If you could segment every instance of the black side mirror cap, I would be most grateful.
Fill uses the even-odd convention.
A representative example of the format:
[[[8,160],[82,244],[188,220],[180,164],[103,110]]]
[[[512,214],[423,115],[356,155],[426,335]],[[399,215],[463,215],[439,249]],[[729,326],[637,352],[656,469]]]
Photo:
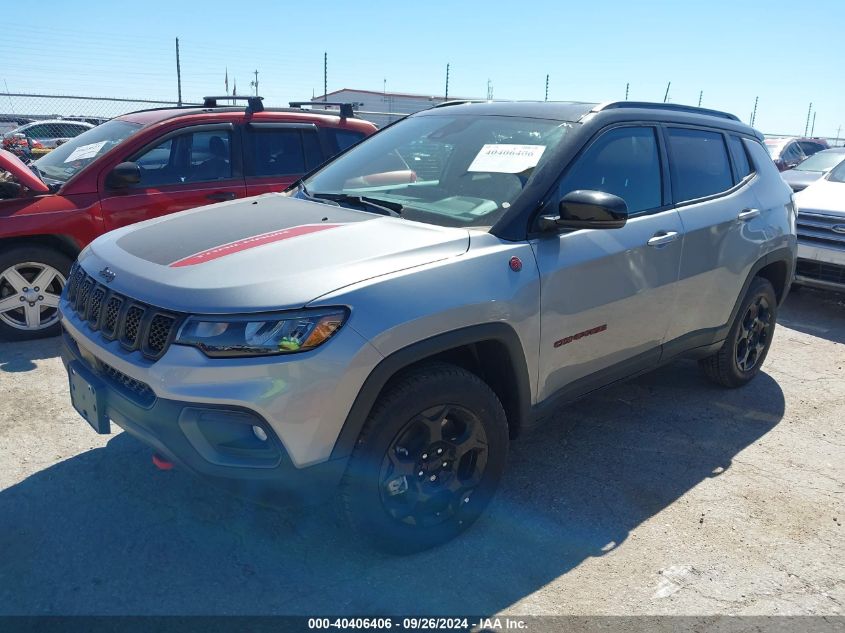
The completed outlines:
[[[548,215],[540,217],[539,226],[541,230],[547,231],[589,229],[614,229],[621,228],[626,224],[628,217],[627,205],[623,199],[618,196],[600,191],[588,190],[577,190],[569,193],[560,200],[559,207],[559,214],[555,216]]]
[[[109,188],[121,188],[140,183],[141,179],[141,170],[139,165],[134,162],[122,162],[115,166],[108,176],[106,183]]]

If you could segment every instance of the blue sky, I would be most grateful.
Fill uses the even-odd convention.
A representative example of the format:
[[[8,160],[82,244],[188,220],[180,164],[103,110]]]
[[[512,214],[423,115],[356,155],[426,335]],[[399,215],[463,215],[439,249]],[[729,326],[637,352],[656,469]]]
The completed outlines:
[[[695,105],[703,89],[703,106],[731,111],[748,121],[756,96],[760,96],[756,127],[767,133],[803,133],[809,102],[814,103],[816,135],[835,136],[840,125],[845,126],[845,84],[836,29],[845,24],[845,1],[819,0],[813,3],[770,1],[616,1],[565,3],[559,1],[369,2],[300,2],[146,1],[134,4],[97,0],[77,2],[41,0],[36,9],[4,10],[4,34],[0,41],[0,91],[27,92],[176,99],[174,37],[180,37],[184,100],[222,91],[225,68],[244,94],[258,68],[261,94],[273,105],[322,93],[324,50],[329,54],[328,90],[348,87],[381,90],[386,79],[387,90],[442,95],[447,62],[451,64],[450,95],[485,97],[488,79],[493,80],[494,98],[543,99],[545,76],[550,75],[549,99],[600,101],[624,99],[626,83],[630,83],[629,99],[661,101],[670,80],[670,101]]]

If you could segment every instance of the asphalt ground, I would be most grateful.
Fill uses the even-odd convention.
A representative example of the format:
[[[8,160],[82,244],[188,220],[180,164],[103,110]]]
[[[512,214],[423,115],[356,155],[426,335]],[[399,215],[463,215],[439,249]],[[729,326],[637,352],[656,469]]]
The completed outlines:
[[[773,347],[761,374],[745,389],[725,390],[707,383],[694,362],[680,361],[562,409],[554,421],[514,442],[503,487],[486,515],[466,535],[438,549],[405,558],[382,555],[360,547],[326,508],[279,510],[255,506],[206,486],[186,473],[153,469],[149,449],[125,433],[98,437],[71,408],[57,340],[0,344],[0,614],[458,614],[806,614],[843,615],[845,586],[845,298],[806,290],[790,296],[783,308]]]

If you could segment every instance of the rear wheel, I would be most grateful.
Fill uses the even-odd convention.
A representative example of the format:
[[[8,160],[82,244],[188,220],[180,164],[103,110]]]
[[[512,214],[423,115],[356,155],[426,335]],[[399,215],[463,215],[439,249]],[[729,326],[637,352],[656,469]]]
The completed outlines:
[[[508,446],[508,433],[506,417],[499,399],[479,377],[456,366],[438,363],[419,368],[403,376],[379,398],[370,415],[355,448],[342,484],[342,497],[348,522],[375,547],[395,553],[407,553],[423,550],[446,542],[464,531],[477,519],[493,496],[504,469]]]
[[[12,249],[0,256],[0,340],[24,340],[57,335],[60,331],[58,310],[59,300],[72,262],[66,255],[42,246],[25,246]]]
[[[774,332],[777,313],[777,301],[773,286],[768,280],[756,276],[752,282],[728,335],[721,348],[713,355],[704,359],[699,362],[707,377],[718,384],[728,387],[738,387],[747,383],[757,375],[768,353]]]

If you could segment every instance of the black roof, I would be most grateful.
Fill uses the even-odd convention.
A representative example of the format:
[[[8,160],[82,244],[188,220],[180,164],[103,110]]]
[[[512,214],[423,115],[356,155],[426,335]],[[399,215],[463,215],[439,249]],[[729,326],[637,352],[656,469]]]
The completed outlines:
[[[637,119],[711,125],[759,135],[732,114],[721,111],[677,104],[623,101],[605,103],[520,101],[504,102],[493,101],[477,102],[447,102],[419,113],[414,116],[453,113],[484,115],[516,116],[578,122],[584,120],[591,115],[616,119]]]

